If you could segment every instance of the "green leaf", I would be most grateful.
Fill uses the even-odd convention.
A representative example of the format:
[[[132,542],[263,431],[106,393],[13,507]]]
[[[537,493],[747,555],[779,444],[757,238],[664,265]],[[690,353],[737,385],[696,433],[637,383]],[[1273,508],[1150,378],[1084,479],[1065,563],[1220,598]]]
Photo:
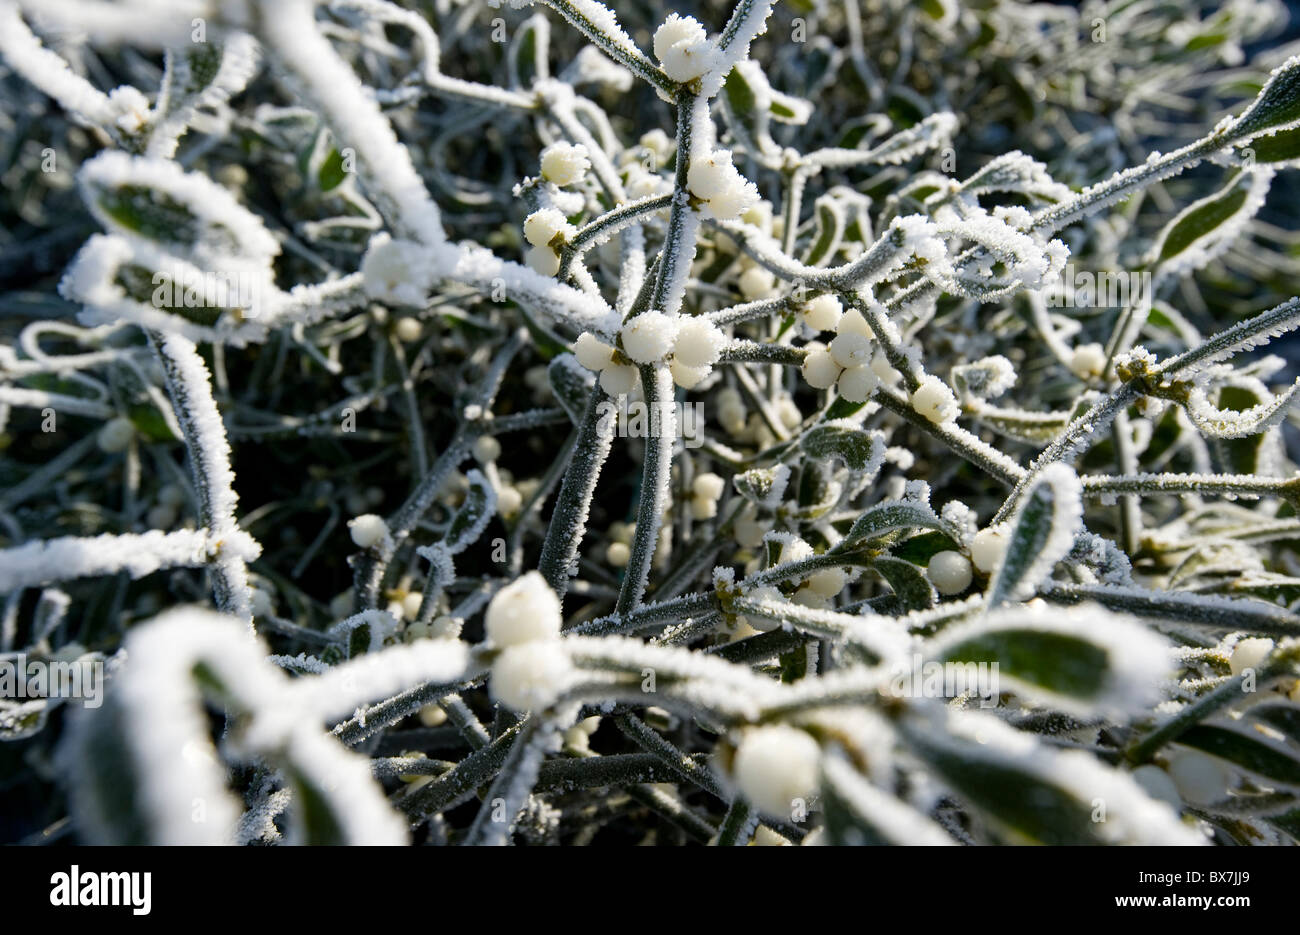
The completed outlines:
[[[1100,695],[1108,682],[1109,656],[1105,649],[1075,635],[1024,628],[1010,627],[977,634],[947,646],[935,659],[940,662],[969,663],[996,665],[999,674],[1057,695],[1090,699]]]
[[[946,527],[928,504],[917,499],[905,499],[885,502],[870,507],[857,517],[842,543],[843,547],[869,540],[878,539],[906,529],[923,528],[945,531]]]
[[[1253,737],[1232,729],[1213,725],[1199,724],[1182,732],[1177,738],[1177,743],[1188,746],[1232,763],[1241,768],[1271,781],[1300,787],[1300,754],[1278,743],[1267,742],[1262,735]]]
[[[923,569],[908,562],[887,556],[880,556],[872,562],[871,567],[887,581],[897,597],[902,601],[907,610],[921,610],[934,606],[937,601],[937,595],[933,586],[925,575]]]
[[[1246,146],[1238,148],[1238,153],[1244,158],[1250,158],[1257,164],[1270,164],[1291,162],[1300,159],[1300,126],[1257,137]]]
[[[337,846],[349,843],[343,822],[335,813],[331,797],[297,766],[289,762],[285,769],[293,791],[293,816],[295,823],[295,835],[301,844],[318,846]]]
[[[341,185],[349,176],[343,156],[337,147],[331,147],[317,171],[317,181],[322,192],[329,192]]]
[[[1288,128],[1300,121],[1300,57],[1293,56],[1272,73],[1258,96],[1241,116],[1228,130],[1229,138],[1238,140],[1259,134],[1272,128]]]
[[[1023,496],[1021,504],[1011,521],[1011,530],[1005,555],[994,573],[987,592],[988,607],[992,608],[1010,600],[1022,600],[1030,597],[1041,582],[1048,577],[1054,565],[1070,551],[1082,518],[1081,484],[1072,470],[1059,462],[1044,468],[1035,483]]]
[[[159,243],[180,243],[189,247],[196,242],[202,223],[187,206],[165,193],[137,185],[125,185],[102,191],[98,197],[98,207],[110,218],[122,227],[134,233]]]
[[[918,845],[951,845],[955,843],[941,827],[893,794],[872,784],[841,755],[831,755],[824,759],[820,801],[822,806],[828,843],[835,846]]]
[[[811,457],[823,460],[838,458],[851,470],[864,473],[872,473],[878,469],[883,458],[885,446],[880,435],[867,432],[848,422],[825,422],[814,427],[804,434],[801,440],[802,449]]]
[[[1058,845],[1131,844],[1195,844],[1200,835],[1182,824],[1169,806],[1153,801],[1132,779],[1083,752],[1054,750],[1029,734],[1012,729],[991,715],[948,710],[939,705],[896,722],[906,743],[952,792],[983,819],[984,823],[1008,843]]]
[[[1300,707],[1281,703],[1263,703],[1251,707],[1246,712],[1249,718],[1263,723],[1285,735],[1286,738],[1295,743],[1300,744]]]
[[[1218,192],[1197,201],[1185,208],[1168,223],[1157,238],[1155,252],[1155,263],[1164,265],[1196,248],[1203,251],[1235,236],[1240,231],[1240,224],[1253,215],[1262,203],[1262,198],[1255,197],[1261,185],[1261,176],[1251,172],[1239,172]],[[1267,180],[1262,183],[1263,191],[1267,191]],[[1195,265],[1202,265],[1198,260]]]
[[[139,796],[141,786],[137,768],[131,758],[125,714],[111,692],[99,709],[83,709],[75,719],[65,742],[64,753],[75,757],[78,767],[69,782],[71,816],[83,840],[98,845],[133,846],[151,844],[150,822]]]
[[[892,556],[919,566],[926,566],[934,555],[944,551],[960,551],[959,545],[946,533],[937,531],[914,535],[892,546],[889,552]]]
[[[774,508],[782,498],[789,480],[790,472],[786,465],[778,465],[772,468],[757,468],[734,475],[732,479],[733,486],[740,495],[756,505]]]
[[[741,69],[733,68],[724,82],[724,91],[728,104],[736,115],[741,118],[750,117],[756,110],[757,96],[746,80]]]
[[[172,432],[166,420],[160,410],[151,403],[140,403],[129,406],[127,411],[128,417],[137,431],[149,441],[164,442],[179,440]]]
[[[547,77],[550,33],[549,23],[544,16],[534,15],[524,21],[516,31],[508,52],[509,76],[512,87],[531,88],[537,80]]]
[[[804,265],[816,267],[823,265],[831,259],[843,238],[846,221],[845,213],[835,201],[824,196],[816,201],[816,233],[804,259]]]

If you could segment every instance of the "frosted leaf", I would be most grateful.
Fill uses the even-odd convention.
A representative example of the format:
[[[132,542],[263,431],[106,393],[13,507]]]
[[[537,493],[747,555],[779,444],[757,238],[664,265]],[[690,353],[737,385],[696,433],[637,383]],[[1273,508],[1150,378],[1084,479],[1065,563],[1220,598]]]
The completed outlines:
[[[923,649],[926,657],[944,663],[975,663],[995,665],[997,685],[1031,701],[1056,709],[1083,714],[1098,713],[1112,718],[1141,713],[1159,699],[1159,684],[1169,677],[1174,667],[1170,644],[1130,617],[1116,614],[1094,604],[1065,609],[1042,607],[1004,607],[990,611],[985,618],[949,627]]]
[[[1012,840],[1060,844],[1079,843],[1194,845],[1206,843],[1199,833],[1182,824],[1168,804],[1154,800],[1128,775],[1103,765],[1085,752],[1055,750],[987,715],[928,706],[925,714],[903,723],[905,739],[956,793],[987,817]],[[1091,820],[1098,800],[1105,804],[1105,822]]]
[[[1208,437],[1225,439],[1240,438],[1260,434],[1277,425],[1287,416],[1300,390],[1300,378],[1283,393],[1269,398],[1245,410],[1226,410],[1217,408],[1209,402],[1204,388],[1199,386],[1191,389],[1186,404],[1186,412],[1197,429]]]
[[[167,67],[157,109],[160,115],[151,132],[146,155],[168,158],[174,157],[179,140],[203,109],[218,107],[243,90],[256,72],[258,63],[256,42],[248,34],[234,33],[223,43],[192,44],[177,51],[168,51]]]
[[[1016,371],[1014,365],[1003,355],[995,355],[967,364],[963,364],[953,368],[952,375],[954,385],[960,394],[968,394],[981,399],[991,399],[1000,396],[1012,387],[1016,380]]]
[[[1011,151],[995,158],[960,185],[958,191],[968,195],[978,195],[993,192],[1016,192],[1031,195],[1042,201],[1050,203],[1060,202],[1074,196],[1069,187],[1052,179],[1044,164],[1019,151]]]
[[[128,239],[143,239],[159,245],[205,270],[232,270],[265,271],[279,251],[279,245],[258,217],[239,204],[228,190],[200,174],[186,172],[176,163],[162,159],[131,156],[122,152],[106,151],[85,163],[77,175],[87,206],[105,228]]]
[[[853,846],[874,843],[914,846],[949,846],[957,843],[937,824],[890,793],[875,786],[857,772],[842,754],[834,753],[822,759],[824,808],[831,843]]]
[[[1221,190],[1186,207],[1165,226],[1152,249],[1152,261],[1160,275],[1181,275],[1203,268],[1212,260],[1224,253],[1243,232],[1247,224],[1263,206],[1274,176],[1272,168],[1262,166],[1240,173]]]
[[[1034,483],[1023,495],[1020,506],[1010,522],[1011,529],[1005,554],[993,574],[988,591],[989,607],[995,607],[1007,600],[1026,600],[1048,576],[1057,562],[1069,553],[1081,524],[1082,510],[1081,485],[1077,475],[1067,466],[1058,462],[1043,469]]]

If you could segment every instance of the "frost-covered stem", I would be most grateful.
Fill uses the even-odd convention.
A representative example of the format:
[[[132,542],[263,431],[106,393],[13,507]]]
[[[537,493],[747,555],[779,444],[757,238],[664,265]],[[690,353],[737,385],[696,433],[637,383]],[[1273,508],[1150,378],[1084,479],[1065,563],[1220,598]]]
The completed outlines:
[[[459,694],[452,694],[439,699],[438,704],[447,715],[449,721],[455,726],[472,750],[479,750],[491,743],[491,737],[473,712]]]
[[[233,487],[234,475],[229,461],[230,450],[221,416],[212,394],[210,374],[194,343],[180,334],[150,332],[149,337],[164,372],[169,395],[182,429],[189,456],[192,476],[199,503],[201,524],[207,528],[216,548],[211,568],[217,608],[252,625],[251,595],[244,560],[222,545],[222,540],[235,534],[246,535],[239,529],[235,516],[238,499]]]
[[[380,201],[385,212],[406,233],[432,246],[445,243],[440,212],[378,103],[317,27],[314,0],[259,0],[259,36],[302,84],[341,141],[355,150],[371,191]]]
[[[1189,370],[1221,360],[1241,350],[1267,343],[1270,338],[1300,326],[1300,297],[1295,297],[1259,315],[1241,322],[1213,336],[1196,348],[1163,362],[1154,370],[1157,376],[1168,378],[1186,376]]]
[[[1275,650],[1260,670],[1231,677],[1211,691],[1186,706],[1150,731],[1131,742],[1124,750],[1125,758],[1134,763],[1145,763],[1163,746],[1219,710],[1247,696],[1242,684],[1248,676],[1252,679],[1252,690],[1256,690],[1271,680],[1280,676],[1293,674],[1300,659],[1300,644],[1294,641]]]
[[[664,243],[661,249],[654,289],[649,307],[670,314],[679,310],[685,291],[685,286],[696,251],[700,219],[697,212],[691,205],[687,182],[693,145],[706,142],[694,139],[694,134],[709,121],[707,100],[688,92],[682,92],[677,100],[676,155],[674,187],[671,210]]]
[[[577,434],[572,467],[565,474],[542,546],[538,569],[549,585],[562,600],[568,589],[570,575],[575,566],[579,547],[585,534],[592,498],[605,462],[611,450],[615,427],[612,420],[602,417],[602,404],[610,397],[597,385],[593,388]]]
[[[1036,216],[1032,229],[1036,234],[1049,235],[1119,200],[1134,191],[1177,174],[1226,146],[1228,142],[1223,133],[1216,132],[1206,137],[1158,158],[1116,173],[1110,179],[1087,188],[1070,200],[1042,211]]]
[[[915,411],[908,400],[897,391],[881,386],[873,398],[914,426],[927,433],[965,459],[1000,481],[1009,485],[1016,485],[1025,475],[1025,469],[1003,453],[984,442],[976,436],[953,423],[935,424]]]
[[[711,593],[694,593],[655,603],[645,604],[626,614],[616,613],[578,624],[567,631],[577,635],[595,636],[622,633],[635,633],[653,626],[660,626],[714,611],[718,606],[716,596]]]
[[[358,560],[355,573],[356,607],[358,611],[377,607],[380,586],[389,563],[418,521],[427,511],[448,477],[469,454],[470,444],[464,432],[457,432],[446,449],[436,460],[417,488],[388,522],[390,537],[374,547],[364,551]]]
[[[648,584],[651,563],[658,540],[663,513],[670,495],[669,486],[672,454],[677,431],[676,416],[670,404],[673,398],[673,382],[668,367],[661,365],[648,365],[640,368],[644,397],[650,412],[658,412],[658,422],[644,440],[644,457],[636,526],[624,579],[616,605],[616,613],[626,613],[639,606]]]
[[[1286,496],[1300,487],[1295,478],[1270,478],[1253,475],[1153,473],[1137,473],[1121,475],[1084,475],[1080,477],[1085,495],[1096,497],[1105,497],[1117,494],[1135,494],[1145,496],[1195,494],[1199,495],[1222,494],[1240,497],[1259,497]]]
[[[408,412],[409,442],[415,467],[416,476],[423,477],[428,473],[428,455],[418,401],[415,394],[415,387],[401,344],[394,335],[389,335],[389,342],[397,370],[404,401]]]
[[[737,305],[706,313],[705,317],[719,327],[741,324],[749,321],[785,313],[795,307],[798,303],[796,299],[790,296],[773,299],[763,299]]]
[[[416,686],[365,709],[364,713],[337,724],[332,731],[346,745],[355,745],[418,711],[422,708],[472,684],[473,678],[452,684],[440,683],[428,683]]]
[[[620,715],[616,720],[618,727],[639,746],[665,764],[681,779],[698,786],[723,801],[728,801],[729,797],[721,787],[712,771],[706,766],[691,758],[632,713]]]
[[[389,537],[374,547],[365,551],[358,561],[355,572],[356,604],[358,611],[377,606],[380,586],[390,561],[435,500],[447,478],[469,454],[475,427],[462,422],[443,452],[407,499],[388,521]],[[477,406],[485,412],[489,409],[512,360],[527,342],[527,332],[521,329],[510,338],[496,355],[475,390],[470,406]]]
[[[722,350],[719,361],[729,363],[764,363],[781,366],[800,367],[807,353],[807,349],[769,343],[754,342],[742,339],[735,339]]]
[[[669,97],[675,96],[678,86],[644,55],[621,27],[611,11],[600,3],[589,0],[540,0],[553,9],[613,60],[652,85]]]
[[[1129,381],[1113,391],[1071,422],[1057,438],[1034,459],[1028,470],[1022,474],[1015,487],[994,516],[992,522],[999,523],[1008,517],[1041,470],[1051,464],[1071,457],[1096,434],[1106,429],[1118,414],[1140,395],[1140,387],[1136,381]]]
[[[520,729],[463,841],[465,846],[504,846],[508,843],[516,821],[537,779],[545,753],[545,746],[554,730],[554,726],[532,716],[521,723]],[[505,820],[498,820],[496,815],[505,815]]]
[[[522,505],[510,529],[508,551],[511,573],[514,577],[521,573],[524,556],[523,542],[530,525],[529,518],[538,513],[555,486],[567,474],[575,452],[580,433],[576,426],[565,439],[551,464],[541,478],[537,487]]]
[[[526,718],[503,732],[488,744],[467,756],[452,769],[435,780],[398,799],[395,804],[408,818],[413,826],[471,797],[477,788],[494,776],[504,762],[521,730],[529,722]]]
[[[616,233],[639,222],[645,217],[669,207],[673,201],[673,195],[658,195],[625,204],[611,210],[583,226],[564,248],[559,276],[563,278],[574,259],[582,256],[592,247],[603,242]]]
[[[861,313],[870,326],[890,365],[900,373],[909,391],[915,391],[919,386],[921,381],[916,372],[916,367],[912,359],[907,356],[892,338],[894,332],[885,318],[876,306],[866,302],[856,292],[846,292],[843,297]]]
[[[1203,626],[1216,630],[1239,629],[1268,636],[1283,637],[1300,636],[1300,615],[1262,601],[1176,591],[1153,591],[1135,587],[1107,585],[1050,584],[1039,591],[1048,600],[1071,605],[1091,600],[1109,609],[1186,625]]]
[[[737,796],[732,801],[719,829],[716,846],[742,846],[748,843],[754,832],[758,823],[758,813],[744,798]]]

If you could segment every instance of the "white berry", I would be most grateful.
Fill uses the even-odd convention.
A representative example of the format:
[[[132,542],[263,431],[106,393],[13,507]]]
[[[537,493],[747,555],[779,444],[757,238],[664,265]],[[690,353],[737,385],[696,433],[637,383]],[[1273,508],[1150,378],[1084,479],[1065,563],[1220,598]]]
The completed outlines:
[[[560,234],[566,241],[573,229],[561,211],[553,208],[544,208],[530,214],[526,219],[523,226],[525,239],[533,246],[548,246]]]
[[[824,294],[814,298],[805,305],[802,313],[804,322],[812,329],[820,331],[832,331],[836,329],[844,313],[842,305],[836,295]]]
[[[485,636],[493,645],[501,647],[517,645],[531,641],[558,638],[561,628],[561,607],[558,597],[538,572],[531,571],[497,592],[489,604],[485,616]]]
[[[1196,805],[1207,805],[1226,798],[1232,778],[1231,770],[1222,761],[1196,751],[1186,750],[1175,754],[1168,767],[1168,773],[1183,800]]]
[[[1230,660],[1230,667],[1233,675],[1241,675],[1248,669],[1258,669],[1272,651],[1275,645],[1273,640],[1265,638],[1247,638],[1239,641],[1234,648]]]
[[[842,369],[829,352],[823,348],[815,348],[806,355],[802,364],[801,371],[805,380],[813,387],[819,389],[827,389],[836,384]]]
[[[634,365],[625,365],[611,364],[601,371],[600,384],[603,390],[612,396],[617,396],[629,393],[636,384],[639,377],[639,370]]]
[[[621,340],[624,352],[634,361],[644,364],[654,363],[664,358],[672,347],[677,336],[678,322],[663,313],[652,310],[636,316],[624,325],[621,334]]]
[[[115,453],[123,451],[128,447],[135,433],[133,425],[129,419],[124,417],[117,417],[106,421],[97,434],[96,441],[99,448],[108,453]]]
[[[1005,526],[999,525],[980,530],[973,538],[970,549],[972,562],[979,571],[985,574],[991,574],[1001,561],[1009,543],[1009,533]]]
[[[867,401],[879,384],[879,379],[868,365],[849,367],[842,372],[837,382],[837,386],[839,393],[847,402],[860,403]]]
[[[784,725],[770,725],[749,730],[745,733],[736,750],[733,767],[736,782],[742,794],[763,813],[775,817],[790,816],[798,800],[808,801],[815,794],[818,783],[820,748],[817,742],[806,732]]]
[[[599,339],[593,334],[589,332],[584,332],[579,335],[574,344],[573,351],[579,363],[588,370],[597,371],[602,370],[610,364],[613,358],[614,348]]]
[[[692,368],[701,368],[710,366],[716,363],[726,342],[726,338],[722,331],[704,318],[689,318],[681,323],[677,330],[673,350],[674,358]]]
[[[389,530],[384,519],[376,514],[364,514],[349,521],[348,526],[352,540],[360,548],[371,548],[383,542],[389,535]]]
[[[959,552],[948,550],[932,555],[927,568],[927,576],[941,594],[950,595],[962,592],[971,584],[973,577],[971,562]]]
[[[952,391],[943,381],[932,375],[927,375],[911,396],[911,402],[914,409],[928,420],[936,424],[942,424],[954,421],[960,413],[960,408]]]
[[[542,177],[558,186],[567,186],[579,181],[591,166],[585,146],[559,142],[551,145],[542,151],[540,161]]]
[[[1075,347],[1072,352],[1069,365],[1071,371],[1078,377],[1085,380],[1100,377],[1105,367],[1106,358],[1104,350],[1100,344],[1091,343]]]
[[[492,699],[516,711],[525,711],[543,708],[554,700],[556,696],[567,684],[572,671],[568,656],[559,640],[529,641],[507,647],[492,664],[489,685]]]

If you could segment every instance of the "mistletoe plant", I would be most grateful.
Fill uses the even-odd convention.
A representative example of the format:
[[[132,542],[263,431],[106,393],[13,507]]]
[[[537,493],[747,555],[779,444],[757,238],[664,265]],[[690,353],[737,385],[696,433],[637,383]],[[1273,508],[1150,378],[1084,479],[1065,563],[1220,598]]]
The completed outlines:
[[[740,0],[669,11],[656,2],[416,0],[0,0],[0,205],[1,345],[0,648],[7,665],[107,680],[101,705],[44,691],[0,691],[0,737],[16,839],[173,843],[1297,843],[1300,833],[1300,479],[1296,472],[1295,357],[1250,353],[1300,326],[1295,166],[1300,165],[1300,71],[1276,0],[1067,6],[994,0]]]

